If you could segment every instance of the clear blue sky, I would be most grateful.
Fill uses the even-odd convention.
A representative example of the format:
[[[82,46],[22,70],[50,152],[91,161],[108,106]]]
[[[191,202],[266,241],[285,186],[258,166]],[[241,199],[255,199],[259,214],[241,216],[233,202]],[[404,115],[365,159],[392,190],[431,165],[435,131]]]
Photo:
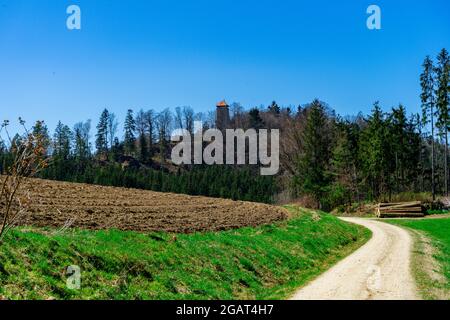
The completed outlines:
[[[117,114],[121,123],[127,108],[160,110],[167,107],[190,105],[197,111],[208,111],[221,99],[240,102],[247,108],[276,100],[280,105],[303,104],[317,97],[327,102],[342,115],[355,114],[359,111],[368,113],[374,100],[380,100],[385,110],[402,102],[411,113],[419,110],[419,77],[421,63],[427,54],[435,56],[442,47],[450,48],[450,0],[409,1],[403,0],[308,1],[236,0],[163,1],[113,0],[0,0],[0,119],[16,119],[19,115],[31,121],[44,119],[52,132],[58,119],[71,126],[78,121],[92,119],[95,125],[102,109],[106,107]],[[66,27],[66,8],[71,4],[80,5],[82,12],[82,31],[69,31]],[[380,5],[382,12],[382,31],[371,31],[366,28],[366,9],[371,4]]]

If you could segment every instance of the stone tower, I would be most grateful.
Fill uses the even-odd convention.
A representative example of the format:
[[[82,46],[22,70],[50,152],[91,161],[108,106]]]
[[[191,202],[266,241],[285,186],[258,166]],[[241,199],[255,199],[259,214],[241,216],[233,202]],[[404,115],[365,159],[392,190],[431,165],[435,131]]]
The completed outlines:
[[[230,122],[229,107],[225,100],[224,100],[216,104],[216,128],[220,130],[224,130],[228,128]]]

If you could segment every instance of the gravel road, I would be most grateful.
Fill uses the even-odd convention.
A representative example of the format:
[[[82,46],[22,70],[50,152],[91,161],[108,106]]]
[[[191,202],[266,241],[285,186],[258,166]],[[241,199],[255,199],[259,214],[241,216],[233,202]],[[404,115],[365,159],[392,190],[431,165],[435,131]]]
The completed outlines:
[[[301,289],[291,298],[294,300],[404,300],[419,299],[410,269],[410,263],[413,240],[408,232],[402,228],[375,220],[358,218],[341,218],[345,221],[361,225],[371,230],[373,234],[372,238],[362,247]]]

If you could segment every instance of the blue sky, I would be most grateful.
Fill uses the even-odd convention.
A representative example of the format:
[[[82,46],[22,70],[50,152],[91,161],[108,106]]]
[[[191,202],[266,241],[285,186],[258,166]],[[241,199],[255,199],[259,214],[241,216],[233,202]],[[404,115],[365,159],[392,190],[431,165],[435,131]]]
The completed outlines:
[[[218,100],[237,101],[247,108],[276,101],[283,105],[306,103],[317,97],[327,102],[342,115],[369,112],[373,102],[378,99],[386,110],[402,102],[411,113],[419,111],[419,76],[423,59],[428,54],[435,56],[442,47],[450,48],[450,2],[446,0],[417,1],[389,0],[326,1],[218,0],[178,1],[98,0],[0,0],[0,119],[17,119],[20,115],[30,121],[44,119],[52,131],[59,119],[71,126],[78,121],[92,119],[95,124],[102,109],[106,107],[117,114],[122,122],[127,108],[161,110],[166,107],[190,105],[197,111],[210,111]],[[372,32],[366,28],[366,9],[371,4],[377,4],[382,9],[382,30]],[[70,32],[66,27],[66,8],[72,4],[80,5],[82,13],[82,30]]]

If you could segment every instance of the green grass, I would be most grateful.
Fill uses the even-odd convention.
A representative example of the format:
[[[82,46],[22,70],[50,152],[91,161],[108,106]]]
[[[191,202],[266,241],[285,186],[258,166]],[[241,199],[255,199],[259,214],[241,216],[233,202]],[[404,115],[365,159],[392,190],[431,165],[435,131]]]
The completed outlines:
[[[429,210],[425,213],[428,215],[432,215],[445,214],[449,214],[450,212],[449,210]]]
[[[0,248],[0,295],[9,299],[234,299],[281,299],[290,296],[297,288],[322,272],[370,239],[370,232],[358,226],[345,223],[328,214],[317,213],[289,207],[293,217],[289,220],[271,225],[213,233],[193,234],[141,233],[112,230],[102,231],[72,230],[62,234],[55,234],[51,229],[18,229],[9,234]],[[70,265],[79,265],[82,271],[81,290],[72,290],[66,288],[65,268]]]
[[[425,263],[423,259],[426,254],[423,250],[423,244],[420,239],[416,239],[415,258],[415,265],[414,269],[419,289],[426,298],[440,298],[433,295],[433,292],[443,292],[446,297],[450,296],[450,218],[441,218],[443,219],[399,220],[382,220],[395,224],[423,232],[427,237],[431,239],[432,244],[435,248],[434,259],[438,262],[437,273],[443,276],[443,279],[436,279],[425,274],[424,267]]]

